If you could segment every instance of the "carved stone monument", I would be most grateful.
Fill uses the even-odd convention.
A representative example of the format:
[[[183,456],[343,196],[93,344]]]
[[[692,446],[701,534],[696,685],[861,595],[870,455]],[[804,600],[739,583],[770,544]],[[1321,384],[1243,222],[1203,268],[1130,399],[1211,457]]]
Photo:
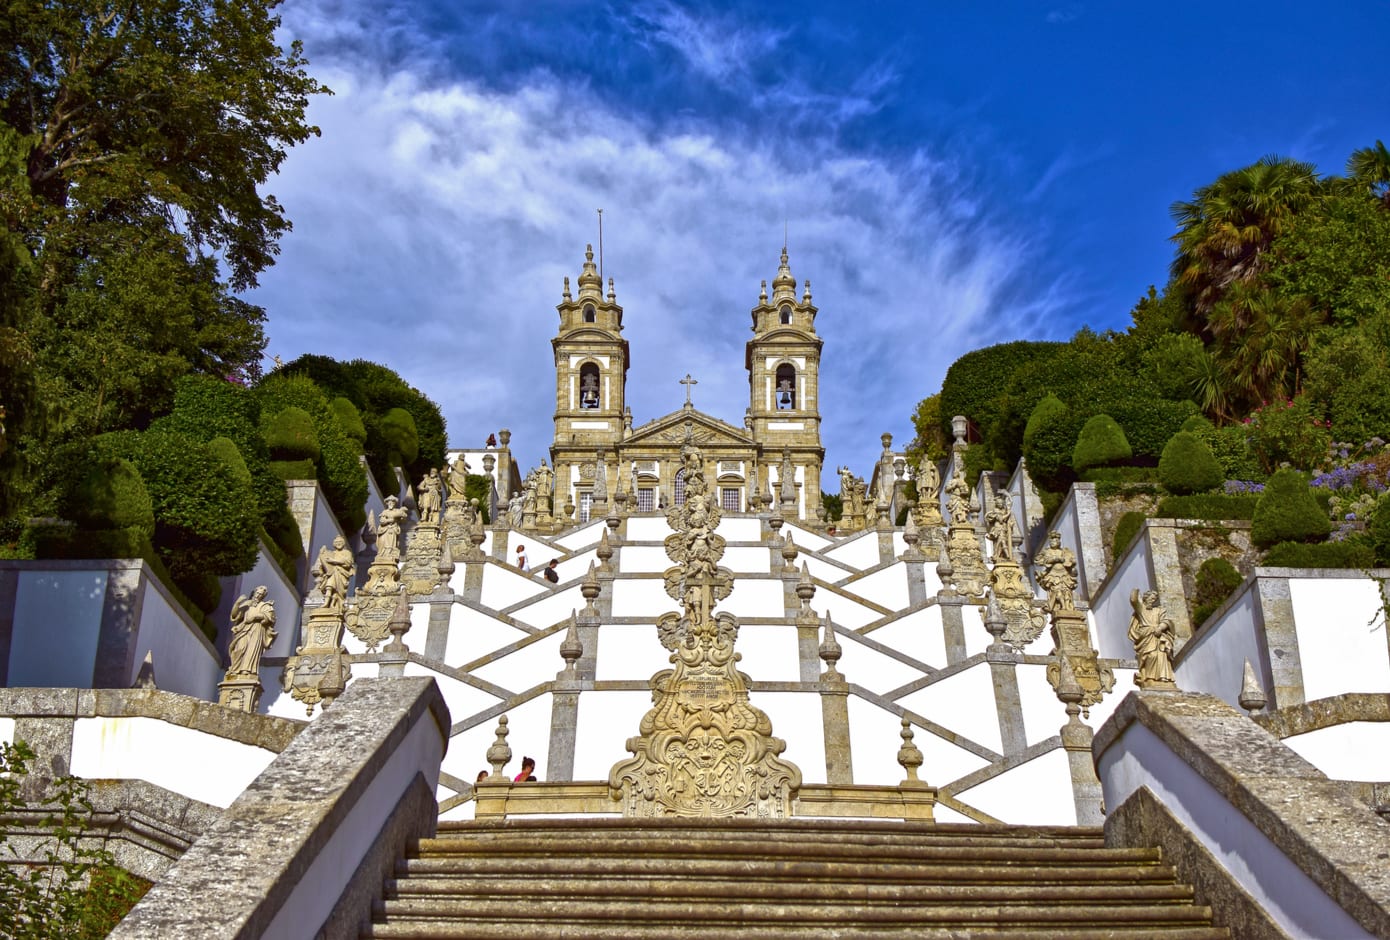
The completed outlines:
[[[1176,690],[1171,656],[1175,648],[1175,634],[1173,621],[1167,617],[1165,609],[1160,606],[1158,592],[1151,590],[1144,592],[1142,598],[1137,588],[1132,590],[1130,599],[1133,612],[1127,634],[1135,649],[1138,666],[1134,679],[1137,686],[1146,690]]]
[[[321,593],[316,589],[305,603],[305,617],[302,629],[302,643],[286,664],[282,679],[282,688],[296,700],[305,704],[307,714],[312,715],[315,705],[322,703],[325,708],[344,690],[351,673],[347,652],[341,644],[345,628],[344,609],[321,603]]]
[[[651,680],[654,705],[641,721],[639,735],[626,741],[633,756],[617,763],[609,773],[612,798],[621,800],[625,817],[673,816],[783,818],[791,815],[792,800],[801,783],[800,769],[779,757],[786,743],[772,736],[771,719],[749,703],[747,679],[736,669],[738,622],[730,613],[713,613],[714,605],[732,592],[733,573],[717,564],[724,553],[725,540],[714,532],[720,521],[720,509],[708,496],[700,450],[688,441],[682,451],[685,476],[685,503],[667,509],[667,518],[674,532],[665,541],[666,552],[675,565],[663,573],[667,594],[680,603],[683,612],[664,614],[657,622],[659,638],[675,668],[658,672]]]
[[[230,612],[231,638],[228,646],[229,666],[219,686],[219,705],[251,713],[256,711],[263,689],[259,676],[260,663],[263,655],[276,638],[276,614],[273,601],[267,598],[267,587],[258,585],[249,596],[243,594],[234,603]]]

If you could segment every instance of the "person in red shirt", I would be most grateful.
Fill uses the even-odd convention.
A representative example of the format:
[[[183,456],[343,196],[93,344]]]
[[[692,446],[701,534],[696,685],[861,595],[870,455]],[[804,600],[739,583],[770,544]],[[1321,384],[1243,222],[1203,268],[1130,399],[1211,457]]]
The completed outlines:
[[[528,756],[522,758],[521,771],[514,779],[514,782],[538,782],[534,774],[535,763],[534,759]]]

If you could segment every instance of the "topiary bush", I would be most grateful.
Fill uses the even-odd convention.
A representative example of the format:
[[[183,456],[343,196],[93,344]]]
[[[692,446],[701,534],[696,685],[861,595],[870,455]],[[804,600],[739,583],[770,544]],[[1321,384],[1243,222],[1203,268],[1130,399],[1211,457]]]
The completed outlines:
[[[278,370],[258,384],[255,391],[261,403],[263,414],[277,415],[289,406],[301,409],[311,417],[320,452],[315,462],[315,476],[322,485],[325,497],[345,531],[352,532],[360,529],[365,521],[365,504],[367,496],[366,477],[360,461],[361,452],[357,444],[344,433],[329,404],[329,400],[313,381],[303,376],[284,375]]]
[[[1033,480],[1044,490],[1063,492],[1076,477],[1071,462],[1074,446],[1084,420],[1064,406],[1059,412],[1054,405],[1040,403],[1030,418],[1025,433],[1023,455]]]
[[[1165,488],[1176,495],[1187,495],[1213,490],[1221,486],[1225,478],[1220,465],[1206,444],[1194,433],[1183,431],[1174,435],[1164,448],[1158,466],[1159,479]]]
[[[963,415],[978,425],[986,423],[993,417],[994,403],[1003,390],[1001,378],[1015,375],[1034,363],[1052,358],[1065,344],[1054,342],[1014,341],[971,351],[957,359],[948,369],[942,383],[939,410],[942,430],[950,441],[950,421],[954,415]]]
[[[1133,511],[1128,511],[1121,516],[1116,526],[1112,540],[1112,559],[1117,564],[1142,527],[1147,516],[1143,512]]]
[[[1049,392],[1040,400],[1031,413],[1026,423],[1022,439],[1025,447],[1030,445],[1043,425],[1056,420],[1067,413],[1067,407],[1057,396]]]
[[[1267,567],[1364,569],[1372,567],[1376,562],[1375,550],[1362,540],[1348,540],[1341,542],[1328,542],[1312,544],[1293,542],[1280,543],[1269,549],[1261,563]]]
[[[1238,570],[1222,557],[1212,557],[1202,563],[1195,575],[1192,620],[1194,627],[1201,624],[1226,601],[1244,580]]]
[[[388,448],[387,454],[388,460],[393,467],[408,467],[417,459],[419,446],[416,426],[413,418],[409,412],[401,408],[393,408],[384,415],[379,424],[380,430]]]
[[[153,505],[148,491],[136,467],[126,459],[116,457],[90,460],[87,471],[67,500],[72,519],[84,530],[135,530],[147,538],[153,533],[155,524]]]
[[[301,407],[289,406],[275,414],[264,425],[264,436],[272,458],[277,461],[303,461],[316,462],[322,453],[313,417]]]
[[[222,461],[235,478],[243,483],[249,490],[252,486],[252,476],[237,446],[229,437],[216,437],[207,442],[210,451]]]
[[[1331,531],[1331,523],[1326,510],[1319,506],[1305,476],[1292,469],[1287,468],[1276,471],[1270,478],[1258,500],[1252,522],[1252,541],[1257,547],[1266,548],[1281,542],[1316,542],[1325,539]]]
[[[1133,455],[1130,445],[1123,430],[1115,420],[1106,414],[1097,414],[1087,420],[1076,440],[1072,455],[1071,464],[1074,470],[1081,472],[1093,468],[1120,465],[1130,460]]]
[[[1104,403],[1105,413],[1111,416],[1122,429],[1135,461],[1153,463],[1157,461],[1168,441],[1197,410],[1195,405],[1188,401],[1170,401],[1155,397],[1128,397]]]
[[[330,403],[330,407],[343,433],[350,439],[356,441],[359,447],[364,447],[367,439],[367,432],[360,413],[357,408],[349,399],[342,397],[336,397]]]

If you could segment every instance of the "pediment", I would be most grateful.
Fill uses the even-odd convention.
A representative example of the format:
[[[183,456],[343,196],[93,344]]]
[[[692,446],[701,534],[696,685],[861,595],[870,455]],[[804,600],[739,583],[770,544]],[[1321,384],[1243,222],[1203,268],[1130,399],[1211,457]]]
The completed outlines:
[[[687,422],[689,426],[691,441],[700,446],[741,446],[751,448],[755,446],[752,438],[746,431],[693,409],[687,410],[683,409],[651,421],[635,429],[622,445],[628,447],[659,444],[666,447],[683,444],[687,438]]]

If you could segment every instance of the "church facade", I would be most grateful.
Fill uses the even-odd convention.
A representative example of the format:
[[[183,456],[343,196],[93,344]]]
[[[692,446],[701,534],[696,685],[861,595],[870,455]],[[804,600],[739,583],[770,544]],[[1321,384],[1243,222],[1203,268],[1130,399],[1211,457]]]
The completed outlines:
[[[703,452],[705,480],[714,481],[713,494],[724,512],[749,512],[776,500],[786,515],[811,522],[818,517],[824,449],[820,438],[819,371],[822,341],[815,331],[816,314],[807,280],[799,298],[784,247],[770,296],[766,280],[751,314],[753,336],[746,344],[745,366],[749,376],[749,404],[740,427],[700,411],[689,401],[679,410],[634,427],[625,395],[631,348],[622,334],[623,314],[610,277],[606,295],[589,245],[575,293],[566,277],[557,333],[552,340],[556,373],[555,432],[550,454],[555,477],[555,510],[557,517],[567,502],[574,507],[574,520],[584,522],[614,498],[629,502],[629,511],[648,512],[684,502],[684,474],[680,451],[686,441],[698,445]]]

